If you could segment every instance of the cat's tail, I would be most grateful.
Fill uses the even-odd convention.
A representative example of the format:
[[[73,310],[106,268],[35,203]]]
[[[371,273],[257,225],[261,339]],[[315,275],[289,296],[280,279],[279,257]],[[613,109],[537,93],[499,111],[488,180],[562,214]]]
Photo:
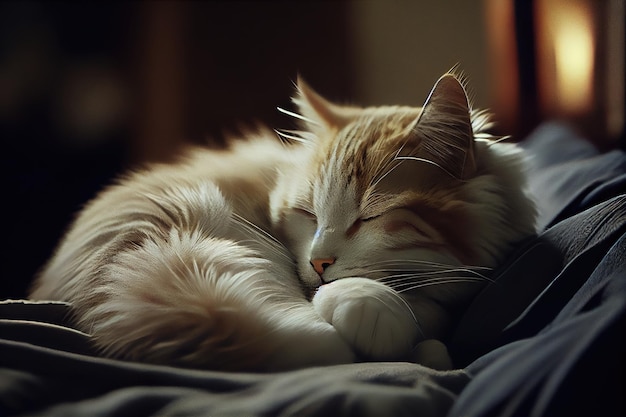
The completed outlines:
[[[334,329],[317,315],[308,301],[296,290],[296,286],[277,279],[274,265],[254,254],[250,249],[227,240],[207,237],[192,233],[172,232],[166,241],[147,240],[142,246],[122,252],[100,272],[104,283],[82,300],[74,300],[79,326],[93,335],[97,346],[108,356],[140,361],[221,370],[275,370],[317,365],[353,362],[353,354]]]

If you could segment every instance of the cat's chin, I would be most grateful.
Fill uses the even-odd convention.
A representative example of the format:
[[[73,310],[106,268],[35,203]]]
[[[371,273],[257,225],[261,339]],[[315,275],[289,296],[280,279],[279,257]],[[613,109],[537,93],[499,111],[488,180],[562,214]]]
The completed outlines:
[[[320,287],[326,283],[322,279],[312,268],[308,267],[299,267],[298,270],[298,274],[300,281],[305,288],[306,292],[311,292],[311,298],[315,291]]]

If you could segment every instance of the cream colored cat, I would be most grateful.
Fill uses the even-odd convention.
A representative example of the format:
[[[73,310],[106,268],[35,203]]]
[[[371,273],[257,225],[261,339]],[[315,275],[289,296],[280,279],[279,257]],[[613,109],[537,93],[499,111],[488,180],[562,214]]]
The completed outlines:
[[[487,280],[483,271],[496,265],[515,243],[534,232],[534,207],[524,194],[519,153],[514,146],[490,140],[484,132],[489,124],[487,114],[470,109],[463,86],[452,73],[438,80],[423,108],[399,107],[356,108],[329,103],[299,80],[296,102],[304,128],[300,132],[282,133],[292,143],[283,143],[267,130],[244,141],[234,141],[228,150],[190,149],[174,165],[155,165],[129,175],[105,190],[84,208],[39,276],[32,293],[34,299],[63,300],[71,302],[79,328],[91,334],[104,355],[134,360],[214,369],[267,371],[366,360],[401,360],[409,358],[416,343],[427,338],[444,338],[460,312]]]

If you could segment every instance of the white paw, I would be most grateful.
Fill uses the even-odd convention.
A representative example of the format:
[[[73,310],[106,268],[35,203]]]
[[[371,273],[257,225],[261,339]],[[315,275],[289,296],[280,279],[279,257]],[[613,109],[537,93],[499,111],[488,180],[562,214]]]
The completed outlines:
[[[357,353],[370,360],[390,360],[408,358],[418,338],[418,325],[413,314],[408,306],[398,294],[383,284],[369,279],[361,278],[344,278],[320,287],[313,299],[313,305],[318,314],[336,328],[339,333],[353,348]]]

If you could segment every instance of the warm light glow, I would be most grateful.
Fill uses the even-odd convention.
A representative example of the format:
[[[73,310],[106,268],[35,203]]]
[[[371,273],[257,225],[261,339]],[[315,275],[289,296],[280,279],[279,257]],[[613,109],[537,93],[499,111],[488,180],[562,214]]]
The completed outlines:
[[[592,102],[593,61],[594,53],[593,33],[589,15],[583,8],[573,6],[562,7],[561,13],[554,15],[554,46],[556,73],[556,89],[559,101],[566,112],[571,113],[577,113],[588,109]]]
[[[537,2],[539,27],[539,43],[538,47],[539,55],[541,94],[545,109],[558,114],[571,115],[583,114],[591,110],[594,98],[593,93],[595,44],[594,37],[593,16],[588,2],[580,0],[542,0]]]

